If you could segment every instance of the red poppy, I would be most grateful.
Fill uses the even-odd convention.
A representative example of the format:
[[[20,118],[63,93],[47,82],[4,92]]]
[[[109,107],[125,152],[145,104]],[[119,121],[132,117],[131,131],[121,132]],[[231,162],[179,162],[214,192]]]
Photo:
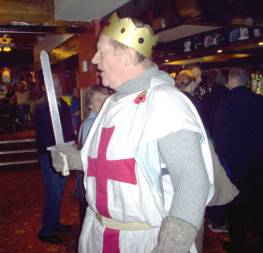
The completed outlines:
[[[142,103],[146,101],[146,97],[147,91],[145,91],[147,90],[143,91],[139,94],[138,95],[134,100],[134,103],[137,104]]]

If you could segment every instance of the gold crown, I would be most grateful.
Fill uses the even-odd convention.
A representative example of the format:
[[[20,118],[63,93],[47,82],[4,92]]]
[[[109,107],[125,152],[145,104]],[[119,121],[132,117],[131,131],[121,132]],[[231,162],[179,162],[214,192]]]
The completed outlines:
[[[152,53],[152,48],[156,45],[158,40],[158,36],[154,35],[147,27],[137,28],[133,22],[130,18],[126,18],[120,19],[114,12],[109,19],[108,23],[107,23],[102,32],[102,34],[106,35],[111,38],[129,47],[134,49],[138,52],[146,57],[151,57]]]

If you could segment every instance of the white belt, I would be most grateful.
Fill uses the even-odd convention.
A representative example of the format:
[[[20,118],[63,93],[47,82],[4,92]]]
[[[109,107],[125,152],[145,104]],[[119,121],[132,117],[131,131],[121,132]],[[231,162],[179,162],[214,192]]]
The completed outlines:
[[[121,222],[105,217],[97,213],[96,216],[97,220],[101,223],[101,225],[107,228],[109,228],[117,230],[143,230],[152,228],[152,226],[151,226],[147,223],[132,222],[126,223]]]

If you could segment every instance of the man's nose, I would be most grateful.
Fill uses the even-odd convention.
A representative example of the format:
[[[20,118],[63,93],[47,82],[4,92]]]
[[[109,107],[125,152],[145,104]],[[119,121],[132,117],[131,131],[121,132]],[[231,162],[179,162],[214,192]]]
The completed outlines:
[[[93,64],[97,64],[98,62],[98,53],[96,52],[91,61],[92,63]]]

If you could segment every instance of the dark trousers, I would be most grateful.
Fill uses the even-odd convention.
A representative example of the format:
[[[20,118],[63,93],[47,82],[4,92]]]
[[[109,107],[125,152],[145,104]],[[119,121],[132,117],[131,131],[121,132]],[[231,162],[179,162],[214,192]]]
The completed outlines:
[[[235,253],[243,253],[247,252],[247,248],[246,231],[248,219],[248,212],[247,205],[242,202],[240,195],[234,199],[233,202],[230,203],[228,212],[229,232],[230,237],[233,248]]]
[[[30,105],[28,104],[25,104],[21,105],[17,105],[17,118],[20,124],[21,123],[23,126],[25,123],[27,114],[29,114],[30,110]]]
[[[40,154],[39,157],[39,161],[42,172],[43,181],[44,187],[45,200],[43,213],[42,220],[42,226],[39,232],[39,234],[43,235],[48,234],[55,232],[55,230],[59,225],[60,215],[61,203],[64,191],[65,186],[67,181],[67,177],[61,175],[60,173],[56,172],[52,166],[50,158],[48,154]]]
[[[253,233],[258,239],[258,249],[257,253],[263,253],[262,249],[263,209],[262,199],[263,195],[263,187],[261,167],[256,163],[251,163],[233,164],[229,167],[233,169],[233,183],[236,185],[240,192],[238,196],[230,204],[228,213],[229,229],[229,233],[232,245],[235,253],[244,253],[248,252],[247,237],[247,232]]]
[[[206,209],[206,215],[209,221],[213,224],[218,226],[222,226],[226,225],[227,217],[227,213],[229,206],[229,204],[224,204],[226,205],[214,206],[208,206]]]
[[[80,219],[80,228],[81,228],[85,217],[86,209],[88,206],[85,195],[86,193],[84,186],[83,179],[84,181],[84,172],[82,171],[76,171],[75,174],[75,182],[73,190],[73,196],[77,199],[79,203]]]

